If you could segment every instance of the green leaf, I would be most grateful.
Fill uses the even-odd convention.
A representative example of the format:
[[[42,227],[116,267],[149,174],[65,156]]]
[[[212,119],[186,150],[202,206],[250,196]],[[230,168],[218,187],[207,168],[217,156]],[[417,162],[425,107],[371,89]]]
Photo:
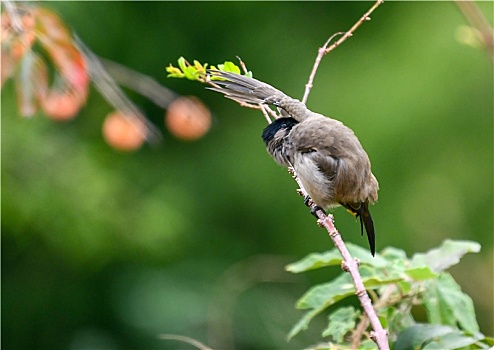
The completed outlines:
[[[312,319],[326,308],[338,301],[348,296],[353,295],[355,290],[351,278],[349,274],[345,273],[340,275],[329,283],[318,285],[312,288],[301,297],[296,303],[296,307],[300,309],[313,309],[308,312],[297,322],[288,335],[288,339],[290,339],[301,331],[306,329]]]
[[[374,289],[391,283],[395,283],[399,282],[403,280],[403,276],[395,271],[386,271],[382,269],[376,269],[372,267],[364,265],[360,267],[359,271],[366,289]]]
[[[241,74],[241,71],[239,67],[232,62],[230,61],[225,61],[225,63],[223,64],[219,64],[218,67],[220,71],[229,72],[237,74]]]
[[[167,77],[178,78],[183,78],[184,76],[184,75],[180,69],[176,67],[175,67],[170,64],[167,68],[166,66],[166,70],[169,74],[168,73]]]
[[[417,267],[408,269],[404,271],[409,277],[417,281],[425,280],[428,279],[435,278],[439,275],[435,273],[427,266],[423,266],[425,267]]]
[[[187,66],[187,64],[185,59],[182,55],[178,60],[178,65],[181,71],[184,72],[186,70]]]
[[[296,307],[300,309],[313,309],[319,312],[338,301],[350,295],[354,295],[355,289],[353,283],[349,274],[345,273],[346,274],[341,274],[330,282],[313,287],[300,298],[297,302]]]
[[[396,340],[394,344],[394,350],[411,350],[420,349],[425,342],[431,339],[442,336],[449,333],[454,332],[454,329],[448,326],[439,325],[423,324],[416,324],[399,333]]]
[[[474,253],[479,252],[481,247],[478,243],[470,241],[459,241],[445,240],[439,248],[433,249],[425,253],[415,254],[412,259],[412,265],[415,267],[429,266],[433,272],[441,272],[458,263],[461,258],[467,253],[475,252]]]
[[[297,273],[328,266],[341,265],[342,258],[338,250],[335,248],[331,250],[323,253],[313,253],[298,261],[287,266],[286,270],[293,273]],[[369,254],[367,250],[359,246],[348,243],[347,247],[351,255],[358,258],[361,265],[369,265],[377,267],[385,267],[387,263],[378,253],[374,258]]]
[[[311,320],[319,313],[314,310],[308,312],[294,325],[290,331],[287,336],[287,340],[289,340],[302,331],[307,329]]]
[[[197,70],[194,66],[189,66],[183,71],[184,73],[185,78],[186,78],[190,80],[197,80],[198,75]]]
[[[425,286],[424,299],[424,305],[428,312],[430,323],[437,324],[445,324],[455,326],[459,324],[462,329],[472,334],[479,332],[479,327],[476,319],[474,307],[472,299],[467,295],[462,292],[460,287],[449,274],[443,273],[436,279],[427,281]]]
[[[305,293],[296,303],[296,307],[300,309],[313,309],[305,314],[301,320],[296,324],[290,332],[289,337],[290,338],[308,327],[309,322],[318,314],[328,307],[347,297],[355,294],[355,288],[351,276],[347,273],[341,273],[338,277],[327,283],[315,286]],[[400,281],[403,277],[386,273],[381,270],[377,270],[369,266],[361,266],[359,270],[365,287],[371,289],[379,287],[383,285]]]
[[[329,323],[327,328],[323,331],[322,336],[325,337],[329,336],[337,343],[342,343],[345,335],[346,334],[354,329],[356,325],[356,319],[360,316],[360,312],[356,310],[351,306],[347,306],[339,309],[329,315]]]
[[[409,260],[408,259],[404,250],[398,249],[394,247],[387,247],[382,250],[381,255],[383,258],[390,262],[393,262],[398,260],[403,261]]]
[[[455,331],[439,337],[433,338],[435,339],[423,347],[424,350],[426,349],[430,350],[434,349],[436,350],[451,349],[457,349],[465,347],[472,345],[486,338],[480,333],[475,334],[477,335],[471,336],[467,336],[459,331]]]

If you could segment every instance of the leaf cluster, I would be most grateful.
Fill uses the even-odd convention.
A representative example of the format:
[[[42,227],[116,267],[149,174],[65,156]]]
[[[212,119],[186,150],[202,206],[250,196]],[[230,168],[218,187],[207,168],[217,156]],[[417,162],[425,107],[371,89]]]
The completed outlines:
[[[190,80],[197,81],[204,83],[210,80],[223,80],[222,78],[215,76],[211,76],[207,77],[206,70],[209,64],[205,63],[203,64],[196,60],[193,61],[193,64],[189,63],[183,56],[177,60],[178,66],[177,68],[171,64],[165,69],[168,73],[167,77],[174,78],[185,78]],[[216,70],[238,74],[241,74],[241,70],[239,66],[230,61],[226,61],[222,64],[218,64],[216,68],[216,66],[210,66],[210,70]],[[245,76],[252,77],[252,72],[245,72]]]
[[[482,349],[493,345],[494,339],[486,337],[480,333],[471,298],[462,292],[460,287],[446,270],[459,262],[460,258],[467,253],[480,251],[480,245],[476,242],[446,240],[440,247],[408,258],[403,250],[392,248],[386,248],[373,259],[364,249],[348,243],[348,249],[352,255],[360,259],[360,271],[364,285],[373,297],[373,304],[384,327],[388,329],[390,341],[394,343],[393,350],[416,349]],[[290,331],[288,338],[292,338],[303,330],[307,329],[311,320],[323,311],[344,299],[355,295],[355,288],[348,273],[343,273],[328,283],[315,286],[308,291],[297,301],[296,308],[308,310]],[[328,326],[322,333],[322,337],[329,337],[330,342],[316,347],[322,349],[346,349],[355,344],[361,349],[376,348],[366,331],[366,323],[361,331],[357,331],[356,323],[368,322],[353,306],[338,308],[330,314]],[[342,260],[337,249],[322,253],[314,253],[286,267],[289,272],[299,273],[328,266],[340,265]],[[427,317],[427,323],[417,322],[412,311],[421,307],[425,309]]]

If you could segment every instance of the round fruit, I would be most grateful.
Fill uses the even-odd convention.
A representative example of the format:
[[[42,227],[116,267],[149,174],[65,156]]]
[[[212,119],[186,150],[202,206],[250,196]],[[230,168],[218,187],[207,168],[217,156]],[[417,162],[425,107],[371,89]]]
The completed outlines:
[[[209,110],[198,98],[190,96],[191,97],[179,97],[171,103],[166,113],[165,120],[165,124],[171,133],[178,138],[185,140],[195,140],[200,138],[206,134],[210,128],[211,124],[211,115]]]

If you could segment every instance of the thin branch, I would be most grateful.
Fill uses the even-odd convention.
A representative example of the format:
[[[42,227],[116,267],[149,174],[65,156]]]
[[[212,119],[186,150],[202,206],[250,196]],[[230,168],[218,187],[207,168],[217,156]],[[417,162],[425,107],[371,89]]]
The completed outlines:
[[[487,20],[475,2],[470,0],[466,1],[462,1],[456,0],[455,2],[458,7],[469,23],[480,32],[486,50],[490,56],[491,60],[494,60],[494,32],[492,27]]]
[[[130,89],[146,97],[158,106],[166,110],[168,107],[179,95],[158,83],[156,80],[151,77],[127,67],[114,61],[99,57],[100,62],[102,63],[104,67],[117,83]]]
[[[317,56],[311,73],[308,81],[302,101],[305,104],[308,98],[311,89],[313,85],[313,79],[315,75],[322,57],[332,51],[352,35],[356,30],[362,23],[371,19],[370,16],[376,8],[382,4],[385,0],[377,0],[375,4],[345,33],[339,32],[333,35],[326,41],[325,45],[318,50],[318,56]],[[343,36],[335,42],[335,43],[328,47],[327,46],[332,40],[335,36],[343,34]]]
[[[352,258],[341,237],[338,231],[334,225],[334,219],[332,215],[327,215],[321,210],[317,210],[316,214],[318,218],[318,225],[326,229],[333,242],[339,251],[343,259],[342,265],[344,270],[350,274],[355,286],[356,294],[369,321],[373,330],[370,335],[380,350],[389,349],[388,338],[388,332],[383,328],[381,324],[364,285],[358,269],[358,261]],[[363,22],[370,20],[370,15],[377,7],[383,3],[383,0],[379,0],[345,33],[339,33],[333,34],[319,50],[311,73],[305,91],[302,101],[305,104],[313,84],[313,80],[323,56],[329,53],[350,37]],[[308,195],[292,167],[288,170],[293,176],[300,188],[297,192],[305,197]],[[327,47],[332,40],[338,35],[344,35],[332,45]],[[308,204],[313,212],[317,207],[311,200]],[[363,331],[367,328],[362,325]]]
[[[360,322],[357,326],[355,331],[352,335],[351,349],[358,349],[362,336],[369,325],[369,319],[366,314],[363,314]],[[393,294],[396,290],[396,286],[392,284],[387,286],[387,287],[379,299],[375,304],[375,309],[378,309],[387,305],[389,299]]]
[[[309,77],[308,83],[306,84],[305,89],[304,95],[301,102],[305,104],[306,104],[309,94],[313,86],[313,81],[319,65],[323,57],[326,53],[326,50],[329,44],[336,36],[346,34],[343,32],[337,32],[330,37],[322,47],[318,49],[318,54],[314,63],[313,68]]]

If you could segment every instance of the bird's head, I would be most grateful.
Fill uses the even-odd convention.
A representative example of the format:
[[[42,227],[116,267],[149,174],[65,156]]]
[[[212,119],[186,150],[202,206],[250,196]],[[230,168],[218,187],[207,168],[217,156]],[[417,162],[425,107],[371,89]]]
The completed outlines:
[[[290,132],[293,127],[298,123],[295,119],[289,117],[287,118],[279,118],[274,121],[265,128],[262,134],[262,137],[267,147],[270,144],[282,144],[283,140]]]
[[[288,118],[283,117],[276,120],[266,127],[263,132],[262,137],[265,143],[268,152],[278,164],[286,167],[290,166],[290,160],[285,150],[285,143],[286,137],[290,134],[291,130],[298,122],[294,119],[290,117]]]

